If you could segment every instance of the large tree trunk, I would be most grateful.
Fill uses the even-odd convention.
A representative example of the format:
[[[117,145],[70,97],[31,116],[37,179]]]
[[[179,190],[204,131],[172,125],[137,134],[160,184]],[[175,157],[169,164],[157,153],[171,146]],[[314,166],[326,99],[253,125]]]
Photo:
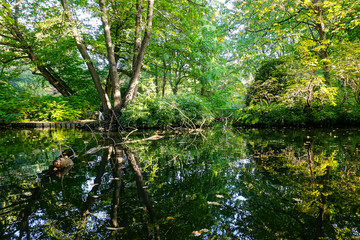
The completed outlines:
[[[331,85],[330,76],[330,69],[328,59],[328,45],[326,42],[326,30],[324,21],[323,16],[323,10],[318,1],[315,1],[314,6],[314,11],[317,17],[315,25],[315,28],[318,33],[319,37],[318,42],[321,46],[321,48],[319,51],[319,56],[321,60],[322,64],[322,68],[324,76],[325,81],[330,85]]]
[[[138,0],[136,4],[137,13],[136,17],[135,26],[135,37],[134,52],[132,68],[132,72],[133,71],[135,70],[137,58],[141,48],[141,34],[142,16],[142,8],[143,10],[142,4],[142,0]]]
[[[113,90],[114,109],[115,116],[116,118],[120,116],[121,112],[121,99],[120,84],[117,70],[116,66],[116,62],[113,45],[111,37],[110,26],[108,22],[107,9],[106,10],[105,0],[99,0],[99,4],[101,9],[101,17],[103,25],[105,39],[107,51],[107,57],[110,64],[110,68],[109,70],[111,82]]]
[[[85,61],[97,91],[103,107],[105,122],[109,121],[111,119],[111,115],[112,107],[109,97],[106,93],[102,85],[101,86],[101,81],[99,76],[93,63],[88,53],[86,48],[83,43],[83,41],[76,27],[74,19],[73,19],[69,8],[66,0],[61,0],[61,2],[65,12],[65,14],[70,24],[72,33],[77,47],[81,55]]]
[[[147,45],[148,45],[151,33],[152,24],[153,12],[154,0],[149,0],[148,2],[147,23],[144,36],[142,41],[140,50],[137,56],[135,64],[133,70],[132,75],[128,89],[122,106],[124,107],[128,105],[135,97],[137,93],[138,83],[144,57]],[[138,0],[139,4],[141,0]]]
[[[147,45],[148,45],[150,37],[152,24],[154,0],[149,0],[148,3],[147,22],[143,40],[140,40],[142,8],[142,0],[137,0],[137,10],[135,32],[134,57],[130,82],[125,96],[125,100],[121,103],[121,96],[119,78],[117,68],[116,70],[117,61],[113,45],[111,38],[110,25],[108,21],[107,11],[105,3],[105,0],[99,0],[99,4],[101,9],[101,16],[104,30],[104,34],[106,43],[108,59],[110,64],[110,70],[109,74],[113,91],[114,107],[112,107],[109,96],[102,86],[100,78],[90,57],[85,46],[84,46],[83,41],[77,29],[66,0],[61,0],[66,16],[70,24],[72,33],[77,47],[79,51],[86,63],[99,96],[101,100],[104,112],[105,121],[112,120],[112,110],[117,118],[121,113],[121,109],[126,106],[135,98],[137,91],[139,78],[142,65]]]

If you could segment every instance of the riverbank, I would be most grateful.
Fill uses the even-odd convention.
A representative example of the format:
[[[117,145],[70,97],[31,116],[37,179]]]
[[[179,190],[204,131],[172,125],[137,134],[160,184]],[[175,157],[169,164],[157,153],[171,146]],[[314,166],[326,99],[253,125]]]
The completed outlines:
[[[80,121],[63,122],[59,122],[39,121],[34,121],[24,122],[5,124],[0,124],[0,128],[5,129],[55,129],[59,129],[80,128],[85,128],[88,126],[93,128],[94,125],[98,125],[98,121],[96,120],[78,120]]]

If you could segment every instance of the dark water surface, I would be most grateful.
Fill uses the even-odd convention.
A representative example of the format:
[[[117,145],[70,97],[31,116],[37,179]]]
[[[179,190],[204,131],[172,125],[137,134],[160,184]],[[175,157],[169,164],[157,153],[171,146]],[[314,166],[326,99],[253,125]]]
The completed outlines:
[[[360,239],[360,129],[350,129],[295,130],[289,129],[242,129],[224,130],[220,128],[198,132],[182,131],[160,132],[165,137],[157,140],[144,140],[155,132],[135,132],[126,138],[127,134],[106,135],[76,130],[37,131],[21,130],[7,130],[0,133],[0,233],[1,239],[239,239]],[[51,166],[61,150],[76,154],[73,167],[56,172]],[[121,144],[125,139],[127,143]]]

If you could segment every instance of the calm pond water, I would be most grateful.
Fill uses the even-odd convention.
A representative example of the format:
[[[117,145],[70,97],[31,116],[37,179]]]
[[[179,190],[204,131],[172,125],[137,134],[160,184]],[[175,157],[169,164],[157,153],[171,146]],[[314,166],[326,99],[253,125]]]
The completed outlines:
[[[8,130],[0,132],[0,233],[1,239],[239,239],[360,239],[360,129],[350,129],[295,130],[289,129],[224,129],[220,128],[198,132],[182,131],[159,132],[164,137],[157,140],[147,140],[154,132],[135,132],[131,134],[95,134],[78,130],[55,130],[50,131]],[[62,150],[77,155],[73,160],[74,166],[58,172],[50,166]]]

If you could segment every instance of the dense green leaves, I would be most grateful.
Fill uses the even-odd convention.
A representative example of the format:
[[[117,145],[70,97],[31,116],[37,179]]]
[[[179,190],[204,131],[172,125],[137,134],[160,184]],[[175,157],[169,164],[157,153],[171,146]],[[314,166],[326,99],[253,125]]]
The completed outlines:
[[[140,95],[134,103],[126,109],[120,119],[123,126],[128,127],[159,127],[180,126],[184,126],[190,128],[194,128],[205,125],[210,125],[214,120],[214,115],[205,100],[195,95],[179,95],[175,97],[150,98]]]
[[[103,110],[110,112],[110,108],[115,107],[117,113],[134,99],[139,91],[139,96],[147,95],[136,103],[144,108],[154,108],[153,103],[161,105],[160,100],[155,103],[145,99],[163,97],[171,99],[174,95],[202,96],[202,103],[215,113],[220,109],[242,109],[236,119],[238,123],[261,123],[268,115],[262,116],[262,112],[270,113],[273,123],[305,124],[313,121],[328,123],[343,122],[344,117],[354,124],[356,116],[348,109],[357,109],[360,101],[359,72],[359,18],[360,6],[357,0],[336,1],[332,0],[307,0],[287,1],[283,0],[225,1],[193,1],[183,0],[155,2],[152,26],[150,25],[146,1],[109,1],[103,9],[95,2],[75,1],[70,6],[72,21],[58,1],[1,1],[0,41],[1,81],[15,86],[14,79],[27,70],[25,81],[30,82],[42,82],[37,89],[22,86],[30,99],[43,94],[37,90],[48,87],[47,81],[65,96],[75,95],[86,102],[80,108],[102,104]],[[129,107],[121,121],[129,123],[143,114],[138,106]],[[180,121],[166,121],[160,124],[161,120],[155,120],[148,125],[155,126],[157,121],[161,126]],[[285,115],[301,111],[302,117],[291,115],[284,120]],[[3,115],[15,116],[18,112],[3,112]],[[146,51],[142,51],[141,44],[145,39]],[[110,69],[110,54],[115,56]],[[13,111],[19,106],[13,106],[6,111]],[[197,116],[204,115],[200,107]],[[168,111],[175,116],[169,117],[175,119],[176,112]],[[107,20],[109,30],[103,26]],[[93,67],[86,69],[86,65],[91,63]],[[110,35],[105,38],[104,30]],[[137,64],[139,55],[142,63]],[[30,70],[35,76],[29,76]],[[124,116],[130,117],[128,122]]]
[[[358,44],[352,33],[358,30],[358,21],[354,14],[359,11],[359,1],[353,1],[264,1],[235,1],[233,12],[239,30],[232,33],[238,42],[238,48],[242,53],[241,57],[248,73],[255,74],[255,78],[249,85],[247,96],[247,104],[258,104],[263,105],[265,99],[267,106],[251,106],[245,110],[247,117],[239,116],[243,119],[251,119],[251,123],[272,123],[267,120],[268,112],[276,123],[292,124],[291,117],[286,117],[294,108],[299,110],[305,118],[298,118],[297,124],[315,122],[330,123],[343,122],[346,115],[345,109],[358,107],[357,101],[358,57]],[[283,61],[277,70],[268,70],[269,74],[262,73],[268,61],[272,62]],[[259,82],[259,74],[264,76]],[[255,67],[256,71],[248,71]],[[251,116],[253,110],[255,115]]]

